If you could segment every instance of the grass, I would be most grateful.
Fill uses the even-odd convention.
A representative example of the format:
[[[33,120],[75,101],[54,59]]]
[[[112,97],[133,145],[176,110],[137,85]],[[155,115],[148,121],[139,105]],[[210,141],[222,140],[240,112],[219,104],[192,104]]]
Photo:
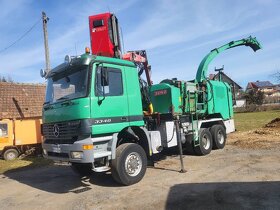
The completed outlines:
[[[235,121],[235,124],[237,131],[248,131],[254,129],[260,128],[262,127],[269,122],[277,117],[280,117],[280,110],[275,110],[271,111],[256,112],[244,113],[235,113],[234,117]]]
[[[7,161],[0,159],[0,174],[2,174],[8,171],[13,170],[19,170],[25,168],[31,168],[40,166],[44,166],[48,165],[52,163],[52,161],[45,159],[41,157],[29,157],[22,159],[18,159],[10,161]]]

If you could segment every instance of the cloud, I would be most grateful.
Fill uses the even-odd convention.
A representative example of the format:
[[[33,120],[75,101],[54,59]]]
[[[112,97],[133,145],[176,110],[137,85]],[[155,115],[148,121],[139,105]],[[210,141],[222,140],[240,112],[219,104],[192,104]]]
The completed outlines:
[[[51,65],[53,67],[62,62],[66,54],[74,55],[83,53],[85,46],[89,46],[88,16],[108,11],[116,13],[123,27],[125,45],[126,49],[145,49],[149,51],[150,59],[153,69],[157,68],[154,75],[159,78],[168,76],[173,77],[168,65],[162,61],[162,57],[169,59],[178,74],[184,69],[191,69],[195,71],[200,60],[209,50],[229,41],[238,39],[251,34],[261,34],[265,45],[274,40],[268,40],[270,36],[276,36],[270,31],[274,28],[278,29],[280,25],[280,17],[278,13],[279,1],[270,0],[266,1],[257,0],[253,3],[239,0],[232,2],[220,0],[208,1],[204,0],[198,1],[166,0],[144,1],[131,0],[127,1],[115,1],[111,2],[86,0],[73,2],[63,1],[56,3],[48,3],[35,7],[32,1],[17,0],[17,4],[7,1],[1,1],[0,5],[3,9],[0,15],[1,28],[0,48],[4,47],[34,23],[34,13],[41,15],[41,10],[45,9],[50,18],[48,31]],[[37,73],[39,69],[45,67],[45,62],[42,30],[40,25],[30,36],[25,38],[17,47],[0,55],[0,74],[10,72],[22,79],[23,71]],[[279,52],[278,47],[279,43],[275,43],[269,47],[274,48],[275,53]],[[188,63],[186,68],[186,56],[188,56]],[[263,35],[266,31],[269,35]],[[266,51],[267,55],[272,52]],[[192,72],[187,74],[192,76]]]
[[[192,49],[203,46],[203,45],[228,39],[239,37],[243,35],[265,30],[269,28],[280,26],[280,17],[272,14],[267,14],[267,11],[263,11],[259,8],[256,8],[250,4],[246,4],[238,2],[234,5],[228,2],[222,1],[209,2],[205,1],[197,1],[194,5],[184,1],[161,1],[157,6],[154,13],[148,15],[146,19],[145,17],[140,24],[135,26],[136,30],[133,31],[126,35],[126,44],[130,49],[137,48],[153,49],[179,43],[190,43],[191,46],[186,48]],[[215,35],[219,38],[216,38],[201,42],[198,38],[210,37]],[[195,46],[192,46],[192,41],[196,42]],[[259,22],[258,20],[261,15],[262,19]],[[253,22],[255,18],[258,23]],[[140,39],[141,41],[135,42]]]
[[[80,2],[76,2],[69,4],[65,8],[65,2],[58,3],[56,7],[51,10],[47,9],[47,15],[50,16],[50,20],[48,24],[49,43],[51,66],[53,67],[62,62],[66,54],[74,55],[83,53],[85,46],[89,46],[88,16],[102,12],[106,12],[108,9],[112,9],[115,13],[120,13],[134,4],[136,0],[132,0],[121,4],[117,2],[110,4],[110,8],[108,7],[106,2],[98,3],[91,1],[87,1],[82,4]],[[45,68],[45,61],[43,39],[43,35],[41,25],[34,30],[16,46],[0,54],[0,74],[5,75],[11,75],[20,80],[35,81],[34,77],[40,80],[39,73],[39,69]],[[17,3],[7,1],[1,1],[0,4],[2,11],[0,14],[1,26],[2,30],[6,24],[4,20],[8,19],[13,22],[4,30],[8,33],[1,33],[0,46],[5,47],[16,39],[34,22],[34,18],[27,15],[20,17],[13,14],[20,9],[21,13],[29,14],[36,13],[41,16],[40,8],[35,9],[33,5],[29,4],[31,1],[18,0]],[[16,23],[20,23],[23,22],[25,27],[21,24],[17,27]],[[17,33],[11,33],[11,31],[15,31]]]

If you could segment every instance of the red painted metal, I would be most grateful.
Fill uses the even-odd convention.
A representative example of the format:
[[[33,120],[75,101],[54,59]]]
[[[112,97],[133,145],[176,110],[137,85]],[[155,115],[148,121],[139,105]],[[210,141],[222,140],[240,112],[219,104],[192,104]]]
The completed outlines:
[[[91,48],[92,54],[97,55],[99,55],[109,57],[115,57],[112,28],[111,19],[112,14],[110,13],[102,13],[104,14],[92,15],[94,16],[89,16],[89,26],[90,32]]]
[[[145,71],[146,76],[148,85],[151,86],[152,84],[150,68],[145,50],[132,51],[128,52],[122,56],[121,55],[120,38],[118,28],[118,21],[114,14],[108,13],[104,13],[96,15],[89,16],[89,26],[90,32],[91,48],[92,54],[104,56],[109,57],[115,57],[141,64],[141,68]]]
[[[148,85],[151,86],[153,83],[151,79],[151,70],[149,64],[148,66],[148,61],[146,51],[144,50],[137,50],[135,51],[130,51],[124,54],[123,53],[122,59],[130,61],[137,63],[139,63],[143,64],[143,68],[145,72]]]
[[[122,59],[135,62],[143,63],[147,61],[145,57],[142,56],[137,54],[134,52],[128,52],[124,54],[123,53]]]

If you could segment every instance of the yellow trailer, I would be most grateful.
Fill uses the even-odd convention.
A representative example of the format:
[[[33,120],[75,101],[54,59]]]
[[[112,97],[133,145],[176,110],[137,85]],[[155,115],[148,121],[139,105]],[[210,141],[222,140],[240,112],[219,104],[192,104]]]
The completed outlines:
[[[41,130],[41,126],[42,120],[39,118],[35,119],[31,119],[15,120],[6,119],[0,120],[0,155],[6,160],[12,160],[16,158],[21,154],[39,149],[41,148],[42,139]]]

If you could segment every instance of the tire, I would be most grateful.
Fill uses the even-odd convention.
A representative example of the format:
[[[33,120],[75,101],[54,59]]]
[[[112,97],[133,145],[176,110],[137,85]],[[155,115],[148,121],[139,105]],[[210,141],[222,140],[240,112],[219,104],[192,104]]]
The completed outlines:
[[[18,150],[13,148],[5,150],[3,155],[4,159],[8,161],[12,160],[16,160],[14,159],[18,158],[19,154]]]
[[[140,181],[144,176],[146,171],[147,165],[147,159],[146,154],[142,147],[137,144],[131,143],[126,143],[121,145],[116,149],[116,157],[113,161],[112,159],[112,164],[111,168],[113,178],[119,183],[123,185],[131,185],[136,183]]]
[[[93,174],[93,172],[92,168],[93,168],[91,163],[76,163],[72,162],[71,165],[71,167],[74,172],[82,177],[87,176],[89,176]]]
[[[200,156],[206,155],[210,153],[212,149],[213,142],[211,134],[209,130],[205,128],[201,128],[199,132],[199,145],[194,148],[196,154]]]
[[[225,145],[226,141],[226,132],[225,128],[221,125],[213,125],[210,130],[213,140],[213,149],[223,149]]]

